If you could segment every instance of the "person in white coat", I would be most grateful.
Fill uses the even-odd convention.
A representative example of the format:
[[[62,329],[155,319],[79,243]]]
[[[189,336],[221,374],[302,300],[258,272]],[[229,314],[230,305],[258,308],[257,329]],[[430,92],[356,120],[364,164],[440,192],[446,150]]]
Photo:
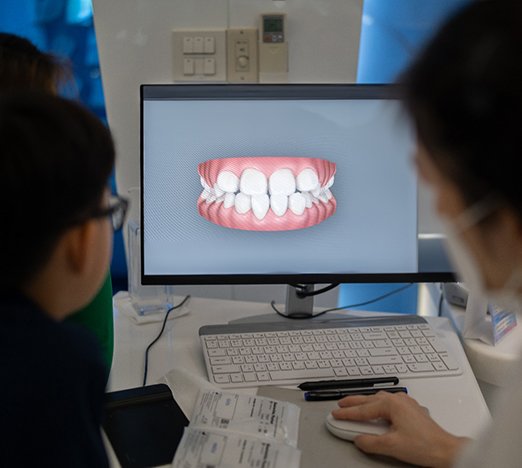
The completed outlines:
[[[518,0],[476,0],[460,11],[446,23],[406,73],[402,81],[405,86],[405,106],[411,116],[416,129],[418,146],[414,160],[421,178],[433,192],[437,212],[446,229],[449,252],[458,273],[470,290],[487,294],[491,302],[520,313],[522,300],[522,79],[522,3]],[[508,389],[500,398],[492,424],[475,440],[455,436],[445,431],[430,418],[428,411],[407,395],[381,392],[373,396],[353,396],[342,399],[333,414],[338,419],[365,420],[384,418],[391,422],[390,431],[381,436],[361,435],[355,439],[356,446],[364,452],[387,455],[417,465],[439,467],[522,467],[522,360],[513,372]]]

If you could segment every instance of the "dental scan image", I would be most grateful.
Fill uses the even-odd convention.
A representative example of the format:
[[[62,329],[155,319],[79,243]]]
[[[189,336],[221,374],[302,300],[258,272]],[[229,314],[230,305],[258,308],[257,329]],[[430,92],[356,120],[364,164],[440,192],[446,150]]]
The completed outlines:
[[[291,85],[277,87],[278,94],[269,95],[273,87],[261,85],[242,95],[232,86],[214,86],[207,96],[205,85],[145,85],[142,100],[142,203],[141,207],[143,275],[166,281],[187,281],[199,275],[214,283],[228,275],[238,275],[237,280],[257,275],[404,274],[418,273],[417,180],[412,160],[415,148],[414,133],[398,100],[385,98],[346,98],[329,95],[324,98],[311,86],[304,91]]]
[[[197,208],[200,215],[207,220],[223,227],[254,231],[278,231],[302,229],[321,223],[335,213],[336,201],[330,189],[334,182],[336,164],[320,158],[278,157],[258,157],[213,159],[199,164],[198,171],[203,190],[197,202]]]

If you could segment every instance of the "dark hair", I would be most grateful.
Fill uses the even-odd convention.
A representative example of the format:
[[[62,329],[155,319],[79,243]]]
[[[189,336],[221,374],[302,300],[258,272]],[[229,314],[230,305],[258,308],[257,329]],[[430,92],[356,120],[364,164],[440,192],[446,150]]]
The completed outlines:
[[[459,186],[466,202],[471,203],[489,195],[497,196],[513,208],[522,220],[522,185],[520,181],[520,165],[522,154],[520,135],[522,130],[522,4],[519,0],[483,0],[473,2],[450,19],[434,38],[412,66],[403,80],[406,86],[406,106],[413,117],[420,142],[427,148],[429,155],[440,169]]]
[[[70,78],[69,66],[55,56],[41,51],[30,41],[17,35],[6,33],[0,33],[0,88],[3,92],[21,89],[41,90],[55,94],[61,84]]]
[[[94,115],[76,103],[57,97],[45,94],[26,93],[0,97],[0,198],[2,202],[2,227],[0,231],[0,288],[4,290],[21,288],[45,265],[59,238],[69,227],[88,219],[90,215],[100,208],[104,191],[114,164],[115,152],[110,132]]]

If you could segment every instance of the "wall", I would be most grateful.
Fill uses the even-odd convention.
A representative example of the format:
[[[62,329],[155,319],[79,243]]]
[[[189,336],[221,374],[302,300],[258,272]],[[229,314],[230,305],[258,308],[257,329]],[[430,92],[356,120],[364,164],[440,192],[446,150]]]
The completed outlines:
[[[118,155],[116,171],[117,186],[120,194],[126,194],[129,188],[139,186],[139,84],[144,83],[172,83],[171,34],[172,29],[216,29],[232,27],[256,27],[259,13],[277,11],[286,13],[289,49],[289,82],[356,82],[362,7],[363,0],[291,0],[283,1],[261,0],[93,0],[94,16],[108,120],[116,140]],[[284,301],[284,288],[260,286],[207,286],[200,288],[177,288],[215,297],[230,297],[238,299],[263,300],[272,299]],[[335,305],[338,294],[334,291],[317,299],[318,304]],[[135,203],[130,216],[139,217]]]

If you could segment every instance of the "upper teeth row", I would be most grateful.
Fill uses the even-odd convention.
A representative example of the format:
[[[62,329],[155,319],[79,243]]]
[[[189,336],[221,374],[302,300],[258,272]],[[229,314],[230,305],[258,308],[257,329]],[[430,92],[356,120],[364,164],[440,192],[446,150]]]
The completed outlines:
[[[214,190],[217,197],[221,196],[227,193],[235,193],[239,192],[250,196],[267,194],[272,195],[283,195],[288,196],[297,191],[302,192],[312,192],[316,198],[321,190],[329,189],[333,184],[334,180],[333,176],[324,187],[321,187],[319,179],[317,175],[312,169],[308,168],[304,169],[295,177],[290,169],[284,168],[278,170],[271,174],[268,179],[262,172],[252,168],[247,168],[242,172],[241,177],[236,176],[233,172],[225,170],[219,173],[217,178],[217,182],[213,187],[209,187],[202,177],[201,182],[204,188],[208,191]]]
[[[333,185],[334,179],[333,175],[324,187],[321,187],[317,174],[311,169],[307,168],[301,171],[295,179],[291,169],[280,169],[276,171],[268,178],[260,171],[250,168],[243,171],[240,178],[230,171],[223,171],[218,174],[217,183],[210,188],[203,178],[200,179],[204,189],[201,196],[207,203],[218,202],[224,202],[224,207],[228,208],[234,206],[236,211],[241,214],[247,213],[251,209],[258,219],[263,219],[270,207],[277,216],[283,216],[289,208],[296,215],[302,215],[305,209],[320,201],[327,203],[333,196],[329,188]]]

